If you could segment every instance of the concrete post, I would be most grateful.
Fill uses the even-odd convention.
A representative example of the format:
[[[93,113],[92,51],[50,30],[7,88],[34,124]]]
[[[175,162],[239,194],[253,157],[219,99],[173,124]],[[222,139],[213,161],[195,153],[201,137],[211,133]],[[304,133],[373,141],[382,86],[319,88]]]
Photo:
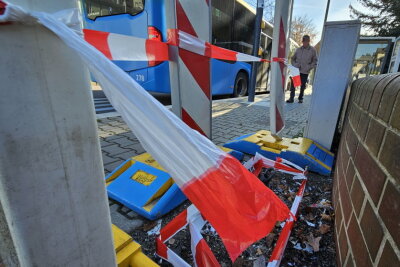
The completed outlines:
[[[11,25],[0,25],[0,116],[0,238],[4,238],[0,247],[0,255],[5,266],[115,266],[115,258],[108,205],[105,189],[103,169],[88,74],[80,59],[53,34],[42,26]],[[11,3],[20,5],[28,10],[53,12],[63,9],[75,7],[76,0],[15,0]]]

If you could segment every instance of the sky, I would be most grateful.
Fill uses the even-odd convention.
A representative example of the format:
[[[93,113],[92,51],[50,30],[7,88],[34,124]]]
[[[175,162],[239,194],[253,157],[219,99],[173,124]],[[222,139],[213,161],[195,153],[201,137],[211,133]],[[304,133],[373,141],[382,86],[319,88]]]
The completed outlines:
[[[322,31],[327,1],[328,0],[294,0],[293,16],[301,16],[306,15],[310,17],[313,21],[319,33],[317,37],[318,41],[320,39],[320,35]],[[364,8],[357,0],[331,0],[329,12],[328,17],[328,21],[349,20],[351,19],[350,14],[349,5],[351,4],[357,9],[368,13],[368,9]],[[254,6],[258,0],[244,0]],[[366,30],[362,30],[362,34],[366,34]]]
[[[326,8],[327,0],[294,0],[293,16],[299,16],[306,15],[310,17],[314,22],[319,33],[321,35],[325,13]],[[368,13],[368,9],[364,8],[357,0],[331,0],[330,7],[328,15],[328,21],[349,20],[351,19],[350,14],[349,5],[351,4],[357,9]]]

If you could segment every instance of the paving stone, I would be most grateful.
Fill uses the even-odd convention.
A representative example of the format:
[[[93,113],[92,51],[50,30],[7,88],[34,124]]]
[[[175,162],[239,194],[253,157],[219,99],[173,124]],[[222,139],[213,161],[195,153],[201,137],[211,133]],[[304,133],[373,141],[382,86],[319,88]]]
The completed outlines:
[[[115,144],[114,143],[106,141],[105,139],[101,139],[100,142],[101,147],[105,147],[111,145]]]
[[[118,158],[114,158],[109,156],[104,153],[102,153],[103,163],[105,165],[112,163],[119,160]]]
[[[103,147],[102,146],[102,151],[107,153],[108,156],[113,156],[126,152],[130,151],[130,150],[125,148],[121,148],[119,145],[115,144],[114,145]]]
[[[125,161],[119,158],[116,158],[117,160],[111,163],[105,164],[104,165],[104,169],[108,171],[108,172],[112,172],[113,171],[120,165]]]
[[[133,144],[132,144],[128,146],[127,146],[124,148],[130,149],[135,151],[137,155],[141,154],[146,152],[143,148],[141,144],[139,143],[135,143]]]
[[[137,140],[133,141],[127,137],[122,137],[124,138],[121,138],[113,140],[113,142],[117,144],[121,147],[128,147],[135,144],[138,144],[138,141]]]
[[[112,223],[114,224],[121,229],[126,232],[129,233],[138,228],[142,226],[144,222],[144,219],[138,215],[134,218],[128,219],[127,217],[127,213],[131,214],[133,213],[129,210],[125,213],[121,211],[121,206],[123,206],[118,204],[114,204],[110,206],[110,212]]]
[[[119,156],[117,157],[123,160],[126,160],[132,157],[142,154],[143,152],[142,153],[138,153],[134,150],[130,150],[130,151],[116,155]]]

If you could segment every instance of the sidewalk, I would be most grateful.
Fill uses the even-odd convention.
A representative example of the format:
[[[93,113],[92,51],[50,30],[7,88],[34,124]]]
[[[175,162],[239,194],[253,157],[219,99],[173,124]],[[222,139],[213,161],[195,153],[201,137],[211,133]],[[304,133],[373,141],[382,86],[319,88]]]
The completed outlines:
[[[239,98],[217,100],[213,101],[212,124],[212,140],[216,145],[221,145],[232,139],[249,133],[253,133],[259,130],[269,130],[269,94],[257,95],[254,103],[247,102],[247,97]],[[145,152],[134,134],[128,127],[120,116],[97,119],[98,129],[98,134],[100,139],[105,173],[106,175],[111,172],[124,161],[129,158]],[[304,102],[301,104],[297,103],[297,98],[294,104],[285,104],[285,110],[286,126],[283,132],[283,136],[287,137],[302,136],[307,121],[308,111],[311,99],[311,87],[305,91]],[[110,206],[112,219],[113,223],[128,233],[142,225],[144,219],[128,209],[110,200]],[[289,97],[288,91],[285,99]]]

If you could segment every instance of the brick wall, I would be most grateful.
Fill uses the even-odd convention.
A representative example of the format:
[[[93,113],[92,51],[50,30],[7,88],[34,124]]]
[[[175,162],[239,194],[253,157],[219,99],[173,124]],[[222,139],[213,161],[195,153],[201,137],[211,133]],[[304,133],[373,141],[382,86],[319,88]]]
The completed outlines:
[[[335,212],[335,228],[338,266],[400,266],[400,123],[400,74],[389,74],[371,77],[358,80],[353,83],[343,130],[340,142],[334,176],[333,197]]]

